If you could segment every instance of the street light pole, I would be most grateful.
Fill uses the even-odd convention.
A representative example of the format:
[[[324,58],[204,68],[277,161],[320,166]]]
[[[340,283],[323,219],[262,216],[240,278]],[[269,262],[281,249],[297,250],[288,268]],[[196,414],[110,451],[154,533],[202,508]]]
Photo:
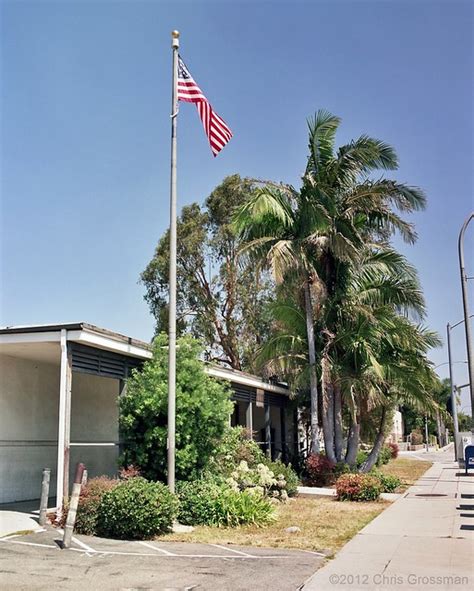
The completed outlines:
[[[468,279],[465,271],[464,254],[464,235],[468,225],[474,217],[474,212],[472,212],[465,221],[460,231],[458,243],[458,249],[462,291],[465,327],[466,342],[469,376],[470,389],[471,407],[471,426],[472,438],[474,441],[474,364],[472,346],[471,328],[470,321],[468,300],[467,287],[467,283]]]
[[[453,420],[454,432],[454,460],[457,461],[457,449],[459,434],[459,429],[457,411],[456,394],[453,376],[452,360],[450,335],[451,327],[449,323],[447,325],[447,341],[448,355],[449,373],[451,396],[451,403]]]

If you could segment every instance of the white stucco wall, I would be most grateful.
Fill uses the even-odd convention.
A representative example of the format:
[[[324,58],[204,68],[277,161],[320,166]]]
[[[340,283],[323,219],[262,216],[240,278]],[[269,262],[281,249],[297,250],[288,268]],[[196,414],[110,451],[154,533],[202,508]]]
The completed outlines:
[[[0,355],[0,503],[11,502],[38,498],[41,490],[41,476],[43,468],[52,468],[50,494],[54,496],[56,489],[56,473],[59,395],[59,365],[33,361],[11,356]],[[74,372],[72,381],[71,410],[71,442],[101,442],[118,443],[118,398],[119,384],[118,380]],[[76,463],[80,461],[85,463],[90,476],[115,473],[117,469],[118,445],[109,447],[71,447],[70,466],[71,483]]]
[[[73,479],[76,463],[83,462],[88,470],[88,476],[92,477],[104,474],[112,475],[117,472],[118,446],[119,439],[118,414],[119,380],[74,372],[72,383],[71,410],[71,443],[116,443],[115,447],[104,447],[72,446],[70,460],[70,482]]]
[[[41,488],[41,477],[43,468],[48,467],[53,470],[51,481],[53,495],[55,491],[58,413],[59,367],[52,364],[40,363],[0,354],[0,503],[35,498],[39,496]]]

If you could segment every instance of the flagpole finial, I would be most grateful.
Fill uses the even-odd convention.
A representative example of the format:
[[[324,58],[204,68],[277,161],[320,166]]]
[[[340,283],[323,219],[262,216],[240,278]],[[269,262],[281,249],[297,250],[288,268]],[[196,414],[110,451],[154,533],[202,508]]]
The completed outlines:
[[[179,46],[179,31],[175,30],[173,30],[171,34],[172,38],[172,48],[178,48]]]

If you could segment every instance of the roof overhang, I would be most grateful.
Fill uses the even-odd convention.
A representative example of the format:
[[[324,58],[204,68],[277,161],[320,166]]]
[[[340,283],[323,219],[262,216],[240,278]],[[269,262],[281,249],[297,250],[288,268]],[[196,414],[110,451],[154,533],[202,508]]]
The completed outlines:
[[[7,354],[16,354],[21,357],[21,351],[26,352],[26,345],[37,345],[41,343],[56,343],[59,348],[62,332],[65,331],[67,340],[109,351],[146,360],[152,357],[151,347],[148,343],[86,323],[67,323],[63,324],[22,326],[9,327],[0,329],[0,352]]]
[[[60,344],[62,331],[66,331],[67,340],[73,342],[124,355],[144,360],[152,358],[152,346],[148,343],[84,322],[56,324],[16,326],[0,328],[0,353],[7,355],[58,363],[60,358]],[[205,364],[205,371],[210,376],[253,388],[260,389],[273,393],[287,396],[291,393],[287,387],[266,382],[251,374],[210,364]]]

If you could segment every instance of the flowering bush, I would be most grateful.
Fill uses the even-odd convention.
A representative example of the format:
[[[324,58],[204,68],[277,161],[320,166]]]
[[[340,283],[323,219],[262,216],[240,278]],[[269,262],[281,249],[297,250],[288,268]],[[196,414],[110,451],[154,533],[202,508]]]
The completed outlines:
[[[374,476],[367,474],[343,474],[336,482],[337,499],[341,501],[349,500],[350,501],[373,501],[378,499],[382,488],[379,480]]]
[[[289,497],[296,494],[299,481],[298,476],[291,465],[287,465],[279,460],[273,461],[266,457],[257,443],[249,439],[248,431],[240,426],[227,429],[218,446],[216,453],[211,459],[206,470],[206,474],[235,480],[231,475],[238,470],[244,461],[250,472],[245,471],[245,482],[252,478],[259,479],[255,471],[262,471],[261,464],[272,472],[278,483],[277,490],[282,489],[283,482],[287,483],[283,487]],[[259,484],[252,481],[253,486]],[[267,473],[263,470],[262,474]]]
[[[236,491],[243,491],[263,497],[270,497],[281,501],[285,501],[289,498],[286,489],[287,483],[283,474],[276,475],[269,468],[262,463],[257,464],[256,468],[250,468],[245,460],[242,460],[235,470],[231,474],[227,481],[230,488]]]
[[[334,472],[335,464],[328,459],[325,455],[311,453],[306,460],[306,469],[308,476],[309,483],[314,486],[325,486],[332,483],[334,478]]]
[[[397,443],[391,442],[389,442],[387,447],[390,449],[391,455],[391,459],[395,459],[398,457],[399,451],[399,447]]]

